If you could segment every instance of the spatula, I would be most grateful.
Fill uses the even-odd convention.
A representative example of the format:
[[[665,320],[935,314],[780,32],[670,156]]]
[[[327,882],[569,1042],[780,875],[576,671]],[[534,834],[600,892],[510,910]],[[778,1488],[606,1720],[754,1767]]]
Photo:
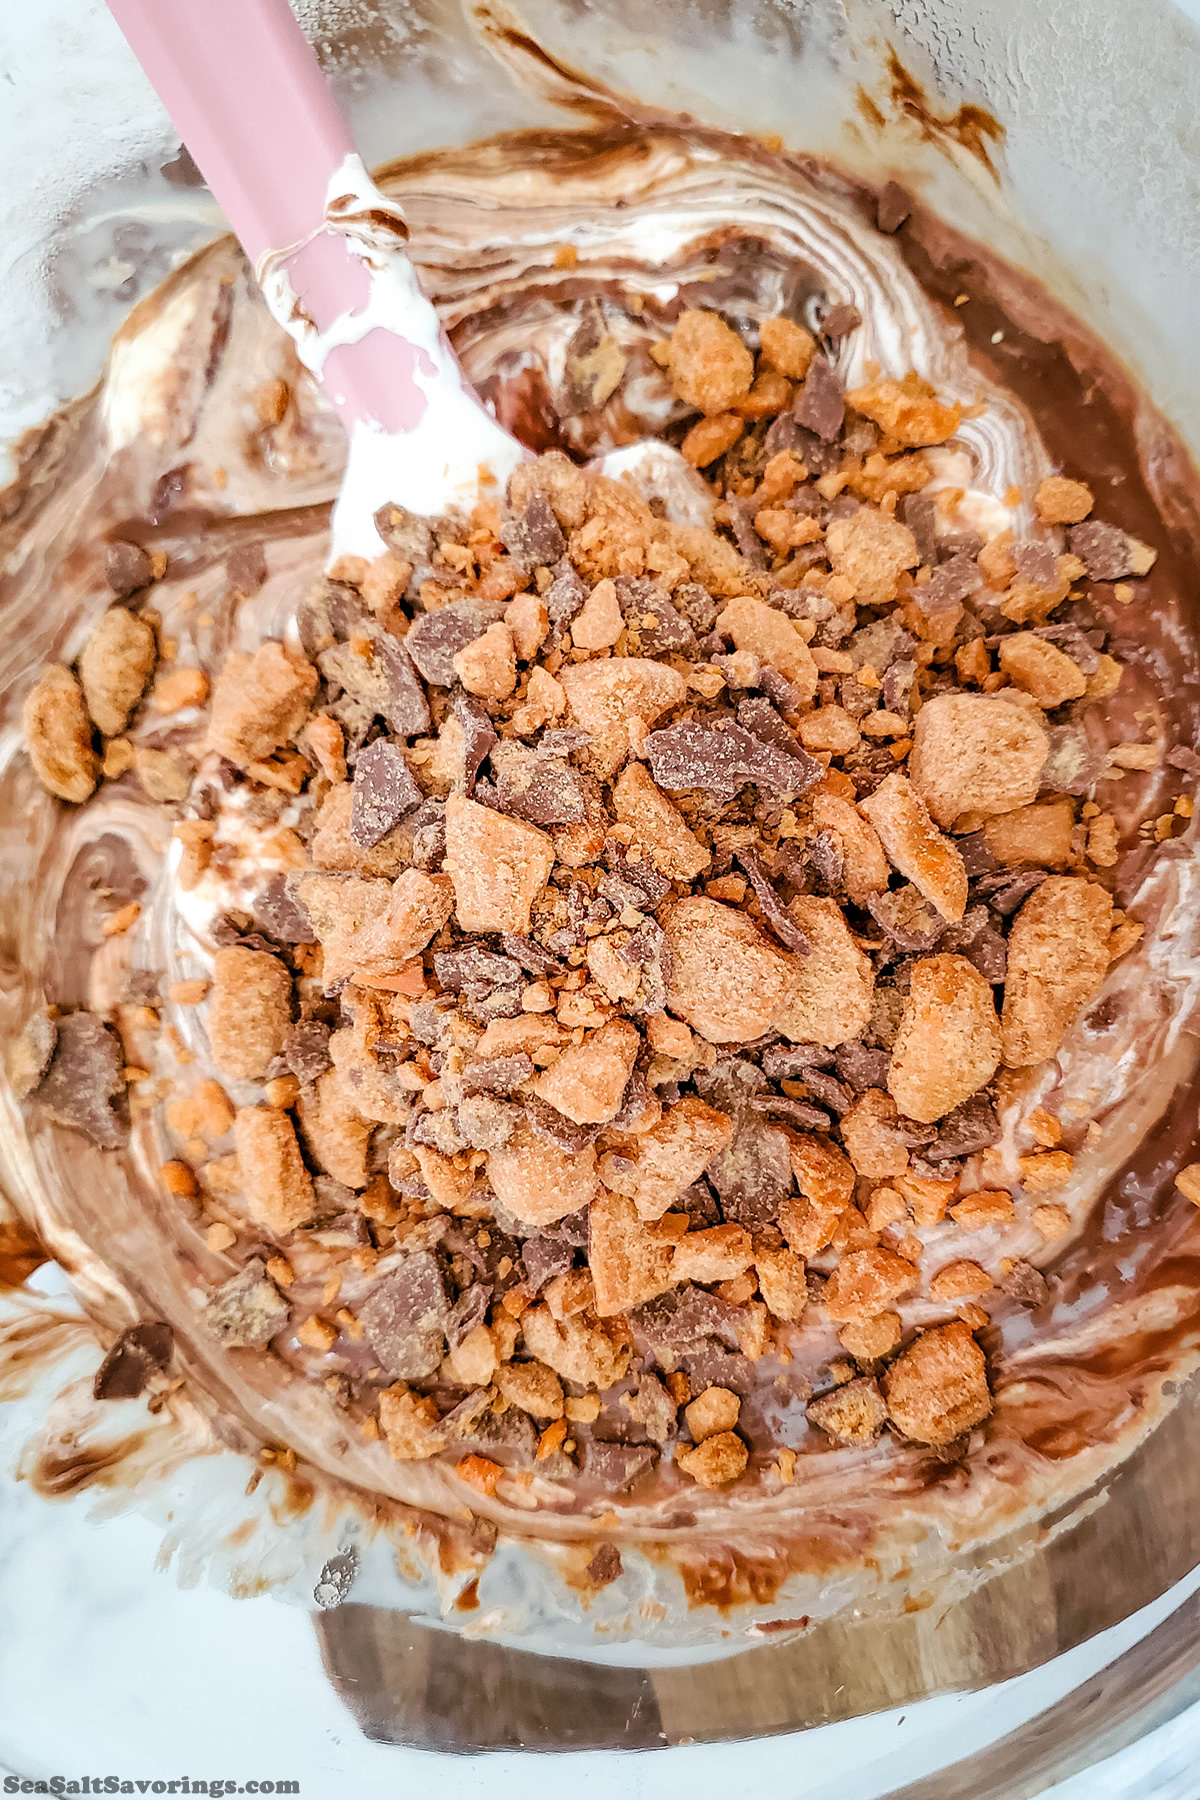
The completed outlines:
[[[377,508],[391,501],[427,517],[473,505],[482,479],[502,494],[510,472],[528,453],[488,412],[469,384],[404,251],[407,229],[401,209],[372,182],[288,0],[109,0],[110,9],[242,244],[276,320],[293,336],[302,362],[320,380],[343,420],[351,441],[346,476],[334,513],[332,554],[379,555],[384,547],[373,521]]]

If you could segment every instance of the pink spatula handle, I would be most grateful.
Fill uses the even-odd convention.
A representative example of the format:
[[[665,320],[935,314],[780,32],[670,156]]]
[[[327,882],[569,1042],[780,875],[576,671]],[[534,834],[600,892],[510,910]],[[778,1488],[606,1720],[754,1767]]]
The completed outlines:
[[[401,210],[372,183],[287,0],[108,0],[114,15],[253,263],[269,307],[342,416],[351,440],[347,472],[333,518],[333,553],[374,556],[384,548],[374,521],[379,507],[393,502],[426,516],[470,507],[484,483],[500,489],[526,452],[484,409],[465,377],[404,252],[407,230]]]
[[[112,12],[252,262],[257,266],[264,254],[298,244],[322,227],[330,181],[355,147],[313,53],[286,0],[108,0]]]

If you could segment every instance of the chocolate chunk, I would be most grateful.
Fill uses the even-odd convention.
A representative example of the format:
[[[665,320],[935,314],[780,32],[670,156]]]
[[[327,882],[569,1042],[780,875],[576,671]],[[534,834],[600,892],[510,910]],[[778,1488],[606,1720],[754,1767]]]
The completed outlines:
[[[282,1056],[292,1073],[304,1084],[314,1082],[331,1064],[329,1049],[330,1027],[317,1020],[304,1020],[292,1025],[284,1038]]]
[[[294,897],[284,874],[271,876],[264,888],[251,901],[254,919],[276,944],[315,944],[318,940],[306,911]],[[236,934],[228,941],[242,943],[244,947],[271,948],[269,943],[246,944],[244,934]]]
[[[586,748],[592,741],[592,734],[578,728],[565,727],[544,730],[537,742],[535,753],[540,756],[553,757],[568,757],[575,751]]]
[[[974,904],[968,907],[959,921],[945,925],[940,940],[941,951],[948,953],[963,953],[977,941],[989,923],[989,914],[986,905]]]
[[[458,1130],[455,1113],[452,1109],[446,1108],[436,1111],[414,1111],[406,1127],[405,1140],[408,1145],[421,1145],[437,1149],[442,1155],[453,1156],[468,1146]]]
[[[468,599],[453,601],[417,618],[405,636],[404,645],[419,674],[429,683],[449,688],[456,680],[452,657],[482,636],[501,611]]]
[[[948,611],[958,606],[982,586],[982,576],[976,562],[964,556],[957,555],[936,566],[928,583],[913,590],[913,596],[924,612],[929,613]]]
[[[633,966],[645,968],[655,964],[662,968],[665,979],[669,981],[672,970],[671,954],[662,929],[652,920],[645,920],[632,934],[619,952],[623,960]]]
[[[672,1204],[672,1211],[687,1212],[694,1228],[698,1229],[721,1223],[720,1212],[715,1196],[702,1177],[683,1192]]]
[[[561,973],[565,970],[563,962],[531,938],[516,933],[507,932],[502,934],[502,942],[505,952],[527,972],[536,976]]]
[[[693,582],[679,584],[674,593],[674,604],[699,636],[712,631],[720,609],[719,605],[702,585]]]
[[[974,560],[985,546],[986,539],[980,534],[972,532],[945,533],[937,542],[937,561],[946,561],[955,556],[962,555]]]
[[[736,852],[737,858],[749,879],[764,919],[778,940],[788,949],[800,955],[808,955],[811,949],[810,943],[785,908],[770,880],[757,854],[744,847]]]
[[[98,1400],[135,1398],[144,1391],[151,1376],[163,1373],[169,1365],[173,1351],[173,1332],[170,1325],[162,1322],[145,1322],[128,1328],[111,1347],[96,1373],[93,1385],[93,1397]]]
[[[879,231],[889,235],[895,234],[911,215],[912,206],[910,196],[900,184],[890,180],[880,191],[876,205],[876,224]]]
[[[1200,754],[1188,746],[1180,745],[1169,750],[1165,758],[1167,765],[1195,777],[1200,775]]]
[[[631,1131],[635,1123],[651,1103],[652,1098],[648,1084],[640,1070],[635,1069],[627,1082],[620,1109],[609,1123],[609,1131]]]
[[[834,1056],[838,1077],[856,1092],[862,1092],[869,1088],[885,1088],[890,1057],[885,1049],[868,1046],[859,1039],[839,1046]]]
[[[829,360],[824,355],[816,355],[793,403],[792,414],[799,426],[814,432],[824,443],[831,443],[837,438],[845,417],[844,389]]]
[[[758,685],[771,702],[782,712],[791,713],[797,712],[800,707],[799,691],[776,670],[769,665],[761,665],[759,670]]]
[[[525,1284],[531,1293],[537,1294],[554,1278],[570,1270],[574,1263],[574,1250],[569,1244],[547,1235],[538,1235],[525,1239],[522,1249],[522,1259],[525,1271]]]
[[[748,1105],[751,1096],[766,1086],[765,1072],[747,1058],[733,1055],[720,1058],[710,1070],[697,1070],[693,1081],[701,1097],[719,1110],[734,1114]]]
[[[122,997],[127,1004],[157,1006],[161,1001],[162,972],[144,968],[132,968],[127,971]]]
[[[849,1090],[834,1076],[823,1070],[809,1069],[803,1078],[813,1097],[831,1108],[839,1117],[848,1110],[852,1103],[853,1097]]]
[[[930,950],[940,939],[945,929],[945,920],[913,884],[905,883],[898,888],[869,896],[867,903],[868,910],[893,943],[905,951],[920,952]]]
[[[802,750],[795,754],[776,749],[739,724],[730,721],[721,727],[696,721],[684,721],[649,735],[645,741],[646,753],[656,784],[670,791],[702,789],[720,801],[728,801],[749,781],[778,796],[796,797],[825,775],[824,767]]]
[[[851,413],[847,419],[842,439],[843,452],[848,456],[867,456],[876,448],[880,437],[880,430],[870,419]],[[838,496],[831,504],[830,517],[838,516],[837,509],[844,496]]]
[[[637,1479],[650,1471],[658,1460],[659,1453],[656,1447],[649,1445],[634,1445],[591,1439],[584,1448],[584,1472],[607,1492],[616,1493],[624,1492],[631,1488]]]
[[[370,655],[361,654],[358,645],[339,644],[320,653],[316,661],[326,681],[343,689],[353,704],[349,723],[361,729],[361,711],[368,708],[371,717],[382,717],[391,731],[402,738],[429,729],[430,715],[425,693],[404,645],[387,631],[365,625],[359,628],[361,636],[370,642]],[[330,709],[343,722],[344,707],[340,701]]]
[[[105,1149],[120,1149],[127,1134],[111,1102],[124,1092],[123,1070],[126,1062],[118,1033],[94,1014],[81,1010],[58,1018],[56,1040],[48,1066],[35,1091],[38,1104],[55,1123],[83,1132],[96,1145]]]
[[[793,451],[803,460],[801,453],[801,443],[806,434],[796,422],[789,411],[778,415],[769,425],[763,441],[763,450],[769,458],[783,451]],[[813,472],[813,465],[809,464],[809,470]]]
[[[157,480],[152,491],[147,517],[152,525],[159,525],[182,502],[189,488],[191,476],[191,465],[184,464],[167,471]]]
[[[408,737],[426,731],[430,723],[428,703],[414,668],[402,644],[388,633],[382,632],[376,641],[376,660],[382,671],[387,690],[385,700],[378,710],[391,731],[399,736]]]
[[[791,1191],[792,1176],[786,1133],[770,1125],[758,1114],[747,1111],[737,1120],[731,1142],[709,1163],[706,1173],[719,1198],[724,1220],[753,1228],[776,1218],[780,1207]]]
[[[961,953],[989,982],[998,983],[1005,981],[1007,970],[1007,943],[1004,937],[989,924],[978,935]]]
[[[445,802],[426,799],[408,820],[408,829],[412,832],[413,844],[411,856],[412,865],[420,869],[436,871],[441,868],[446,846]]]
[[[898,660],[912,660],[916,650],[916,640],[905,630],[894,615],[887,615],[853,631],[846,648],[856,672],[869,665],[880,677]]]
[[[785,755],[799,759],[806,755],[800,742],[786,724],[770,698],[749,698],[739,703],[737,715],[738,724],[768,745]]]
[[[1115,581],[1132,572],[1129,540],[1125,532],[1116,527],[1097,520],[1089,520],[1072,527],[1069,532],[1070,550],[1083,561],[1092,580]]]
[[[328,1175],[316,1175],[313,1179],[316,1204],[316,1218],[321,1224],[331,1222],[357,1205],[357,1195],[355,1191]]]
[[[463,1002],[463,1010],[469,1018],[485,1027],[495,1019],[509,1019],[520,1016],[522,1012],[522,995],[520,987],[501,987],[483,995],[465,994]]]
[[[566,541],[547,496],[543,491],[535,490],[521,514],[510,513],[502,520],[499,535],[501,541],[513,557],[529,570],[538,565],[553,566],[566,554]]]
[[[149,585],[153,579],[153,567],[150,555],[138,544],[125,540],[118,539],[110,542],[105,548],[105,578],[112,592],[120,597],[126,597]]]
[[[524,1097],[526,1117],[531,1128],[539,1137],[570,1153],[580,1152],[594,1141],[601,1129],[600,1125],[580,1126],[568,1119],[547,1103],[533,1095]]]
[[[57,1043],[58,1031],[55,1019],[46,1010],[31,1015],[10,1053],[8,1073],[14,1095],[19,1101],[27,1098],[39,1084],[50,1064]]]
[[[1025,1261],[1017,1261],[1009,1272],[1000,1276],[999,1285],[1004,1292],[1020,1304],[1034,1309],[1045,1303],[1049,1294],[1048,1286],[1043,1276],[1034,1266]]]
[[[498,810],[539,826],[582,823],[588,817],[586,777],[565,760],[527,756],[505,757],[498,768],[496,780]]]
[[[809,1070],[815,1068],[829,1068],[834,1063],[834,1052],[818,1044],[802,1044],[770,1046],[762,1051],[762,1073],[772,1080],[793,1078],[806,1079]]]
[[[585,1574],[590,1585],[598,1589],[606,1587],[618,1579],[622,1573],[623,1567],[620,1553],[616,1546],[610,1543],[605,1543],[598,1546],[586,1567]]]
[[[955,838],[955,845],[963,861],[966,874],[970,878],[997,872],[1000,866],[988,847],[985,833],[981,830]]]
[[[470,1148],[488,1151],[499,1148],[511,1138],[522,1116],[520,1107],[486,1094],[466,1095],[459,1103],[456,1116],[458,1133]]]
[[[250,1259],[236,1275],[216,1290],[201,1314],[210,1332],[227,1348],[263,1347],[285,1327],[289,1314],[289,1303],[268,1276],[262,1259],[255,1257]]]
[[[441,1359],[450,1307],[438,1258],[431,1251],[418,1251],[406,1256],[401,1265],[372,1288],[357,1310],[367,1341],[385,1372],[400,1379],[420,1379],[434,1373]]]
[[[396,825],[422,803],[423,795],[401,750],[386,738],[379,738],[359,752],[354,774],[349,832],[354,843],[364,849],[374,848]]]
[[[478,700],[468,695],[456,695],[450,708],[463,728],[463,792],[469,796],[473,793],[479,769],[498,741],[492,721]]]
[[[516,1407],[510,1406],[501,1414],[489,1410],[477,1413],[473,1425],[456,1433],[463,1452],[475,1452],[507,1466],[532,1464],[536,1452],[538,1432],[529,1416]]]
[[[704,1288],[687,1283],[633,1309],[629,1315],[631,1326],[656,1350],[674,1355],[714,1338],[719,1338],[736,1346],[740,1310]]]
[[[972,885],[973,895],[985,898],[995,911],[1006,917],[1014,913],[1040,884],[1047,879],[1047,871],[1033,869],[1014,873],[1003,872],[978,878]]]
[[[358,591],[347,584],[333,581],[326,576],[320,576],[298,606],[297,621],[302,646],[309,659],[315,661],[319,655],[339,642],[345,642],[357,625],[370,619],[369,610]]]
[[[639,1016],[657,1015],[664,1011],[673,968],[673,961],[670,947],[662,930],[653,920],[645,920],[618,951],[624,961],[639,968],[641,977],[637,996],[626,1003],[628,1011]]]
[[[588,597],[589,591],[571,563],[564,561],[558,565],[553,581],[542,597],[552,623],[560,628],[566,626],[582,608]]]
[[[371,704],[344,693],[335,701],[331,702],[327,708],[328,714],[342,727],[347,758],[352,761],[369,738],[376,725],[376,712]]]
[[[1019,580],[1045,591],[1053,590],[1058,581],[1054,550],[1050,545],[1037,540],[1030,540],[1013,545],[1012,555]]]
[[[986,1149],[998,1142],[1001,1135],[999,1123],[993,1104],[984,1094],[976,1093],[940,1120],[937,1136],[926,1149],[927,1160],[936,1164],[954,1158],[964,1157]]]
[[[1087,795],[1106,771],[1105,749],[1090,739],[1085,719],[1075,718],[1051,729],[1048,756],[1041,772],[1040,785],[1043,793],[1065,793],[1077,796]]]
[[[933,566],[937,554],[937,505],[932,497],[924,494],[910,494],[903,497],[899,509],[902,522],[913,532],[922,564]]]
[[[822,830],[810,835],[805,841],[804,850],[807,861],[820,879],[831,892],[837,892],[843,883],[845,870],[845,854],[840,840],[830,831]]]
[[[491,1286],[476,1281],[462,1292],[450,1310],[445,1321],[445,1337],[450,1351],[455,1351],[470,1333],[484,1322],[492,1294]]]
[[[347,1210],[336,1215],[307,1234],[308,1239],[329,1250],[369,1248],[372,1243],[369,1227],[365,1217],[356,1210]],[[356,1198],[355,1194],[350,1194],[351,1202]]]
[[[460,949],[434,952],[434,969],[440,986],[447,991],[481,995],[499,986],[514,986],[522,983],[522,966],[512,958],[501,956],[476,945],[469,945]]]
[[[840,303],[831,307],[825,314],[821,322],[820,328],[822,335],[831,340],[842,340],[861,325],[862,321],[860,313],[854,305],[847,303]]]
[[[692,624],[675,606],[666,592],[659,584],[645,577],[617,576],[614,583],[623,615],[629,628],[640,633],[642,655],[660,655],[672,651],[687,653],[696,651],[696,637]]]
[[[267,562],[263,543],[256,541],[240,546],[227,557],[225,567],[227,577],[231,587],[244,597],[249,597],[258,592],[265,583],[268,573]]]
[[[513,1233],[518,1228],[516,1223],[496,1201],[493,1206],[493,1220],[482,1232],[479,1222],[447,1221],[443,1242],[448,1253],[463,1256],[477,1271],[479,1278],[500,1293],[520,1280],[521,1243]],[[478,1242],[481,1235],[487,1240],[483,1243]]]
[[[610,898],[618,912],[628,903],[640,910],[654,911],[671,890],[671,882],[658,871],[646,856],[635,862],[630,860],[627,846],[616,839],[605,840],[604,859],[611,877],[602,877],[597,891],[602,897]],[[614,883],[623,884],[619,901]],[[629,898],[624,898],[624,887],[629,889]]]
[[[433,534],[428,521],[396,503],[388,503],[379,508],[374,516],[375,526],[385,545],[414,566],[429,562],[434,548]]]
[[[765,1094],[754,1098],[752,1105],[756,1110],[786,1119],[798,1129],[828,1130],[831,1122],[828,1113],[809,1102],[773,1094]]]
[[[694,1395],[716,1386],[723,1387],[743,1396],[750,1395],[755,1385],[755,1366],[742,1354],[723,1350],[711,1341],[698,1347],[694,1353],[685,1356],[684,1364]]]
[[[274,953],[277,947],[268,937],[252,929],[254,921],[247,913],[229,913],[221,916],[215,923],[212,934],[218,948],[240,947],[262,952]]]
[[[1085,675],[1093,674],[1099,666],[1099,652],[1097,647],[1090,642],[1088,635],[1075,624],[1068,622],[1034,627],[1034,634],[1056,645],[1074,660]]]
[[[335,1555],[326,1561],[314,1586],[313,1597],[315,1604],[322,1610],[331,1610],[344,1603],[350,1592],[359,1568],[358,1552],[352,1547]]]
[[[970,905],[957,925],[948,925],[939,939],[939,948],[945,952],[955,952],[969,961],[987,981],[1003,981],[1007,971],[1007,944],[992,923],[987,905]]]
[[[754,528],[753,519],[757,509],[752,503],[739,499],[728,501],[731,528],[739,551],[751,568],[762,570],[769,568],[769,560],[764,543]]]
[[[479,1094],[509,1094],[532,1076],[534,1068],[531,1058],[523,1053],[518,1052],[468,1064],[462,1071],[460,1079],[464,1097]]]
[[[586,1249],[589,1243],[590,1209],[586,1206],[570,1214],[566,1215],[552,1225],[546,1228],[544,1234],[556,1237],[576,1248]]]

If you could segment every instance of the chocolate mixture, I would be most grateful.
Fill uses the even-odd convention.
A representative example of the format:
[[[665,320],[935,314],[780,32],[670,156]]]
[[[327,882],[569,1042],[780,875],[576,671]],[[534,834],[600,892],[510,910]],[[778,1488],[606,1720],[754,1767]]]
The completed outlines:
[[[1194,1344],[1193,1213],[1195,1108],[1191,1041],[1196,652],[1183,601],[1196,574],[1191,522],[1150,493],[1113,370],[1077,375],[1046,303],[966,255],[887,192],[877,223],[844,184],[735,141],[662,135],[539,155],[563,217],[628,182],[688,216],[656,153],[810,212],[888,275],[884,295],[768,232],[683,230],[652,281],[613,245],[587,270],[574,250],[539,247],[534,289],[516,208],[510,268],[478,278],[454,232],[455,157],[409,176],[429,194],[430,267],[471,374],[542,455],[462,521],[380,514],[386,555],[319,575],[335,429],[223,245],[183,269],[126,327],[125,343],[162,341],[172,380],[122,386],[121,345],[102,394],[46,432],[14,493],[8,604],[25,615],[24,740],[4,774],[5,812],[34,822],[8,954],[11,1086],[25,1106],[40,1176],[20,1209],[86,1281],[115,1345],[103,1391],[170,1387],[174,1355],[227,1442],[262,1444],[264,1405],[310,1468],[421,1507],[470,1507],[520,1531],[662,1541],[692,1571],[736,1550],[785,1573],[853,1558],[915,1520],[962,1544],[1082,1488],[1150,1422]],[[575,459],[654,430],[683,454],[628,485],[587,473]],[[900,252],[923,280],[924,371],[897,360],[885,305],[917,290]],[[66,1228],[130,1295],[123,1309],[65,1242]],[[43,602],[58,590],[78,599],[70,625]]]

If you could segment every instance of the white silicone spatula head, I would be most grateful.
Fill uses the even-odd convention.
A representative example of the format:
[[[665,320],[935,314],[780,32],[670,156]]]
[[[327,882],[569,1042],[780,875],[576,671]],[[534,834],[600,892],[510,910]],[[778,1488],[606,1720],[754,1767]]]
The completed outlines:
[[[302,361],[324,385],[351,437],[347,473],[334,515],[332,555],[376,556],[384,549],[373,515],[388,502],[431,516],[474,504],[482,480],[498,493],[526,451],[488,413],[467,381],[404,252],[407,229],[400,208],[373,184],[287,0],[108,0],[111,10],[247,253],[275,317],[294,339]]]

